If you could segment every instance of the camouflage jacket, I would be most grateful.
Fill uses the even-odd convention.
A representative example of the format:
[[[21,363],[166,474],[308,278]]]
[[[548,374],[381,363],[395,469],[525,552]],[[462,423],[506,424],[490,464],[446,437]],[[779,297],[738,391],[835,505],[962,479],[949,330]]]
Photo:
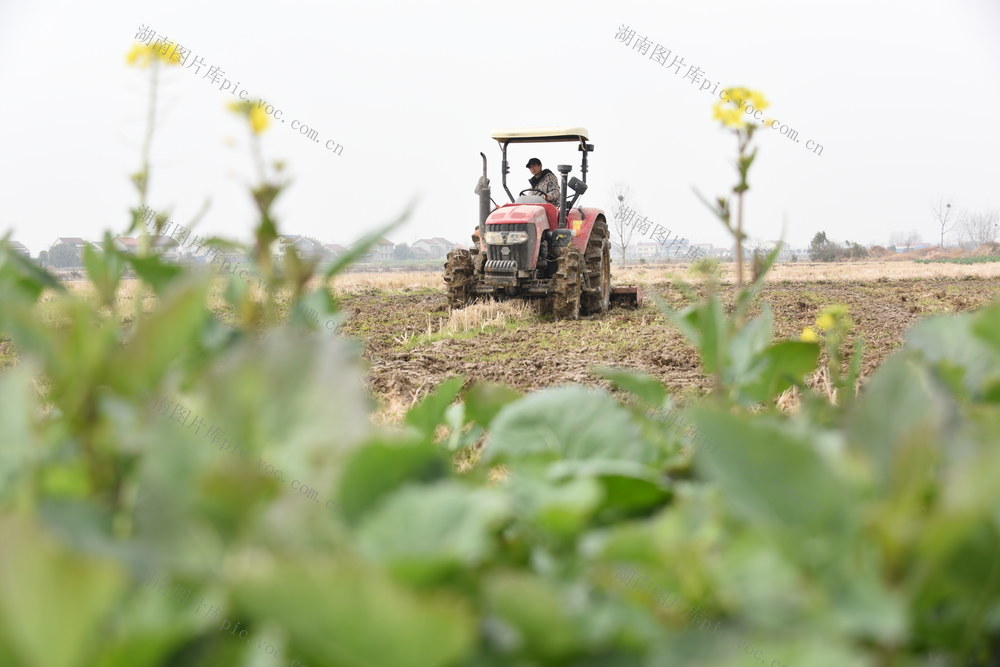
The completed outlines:
[[[533,176],[529,180],[531,187],[539,190],[544,193],[544,197],[548,202],[558,206],[560,197],[560,188],[558,178],[548,169],[543,169],[537,176]]]

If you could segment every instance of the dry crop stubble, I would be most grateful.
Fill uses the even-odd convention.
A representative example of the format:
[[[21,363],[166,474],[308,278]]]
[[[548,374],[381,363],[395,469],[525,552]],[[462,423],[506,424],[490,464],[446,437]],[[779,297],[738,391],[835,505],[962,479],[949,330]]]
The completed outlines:
[[[578,321],[549,321],[534,314],[521,320],[523,327],[476,327],[475,323],[485,321],[490,308],[510,308],[505,304],[473,306],[468,316],[458,309],[449,315],[444,291],[424,290],[406,292],[374,290],[345,294],[343,304],[350,316],[342,332],[362,341],[369,367],[368,384],[381,403],[380,417],[391,422],[423,392],[453,375],[508,384],[523,391],[574,382],[606,385],[589,371],[595,366],[616,365],[648,372],[681,396],[701,393],[710,386],[700,367],[696,353],[650,303],[637,310],[614,309],[605,316],[584,317]],[[862,379],[901,344],[906,330],[921,317],[938,313],[970,311],[989,303],[1000,293],[999,278],[960,277],[880,281],[840,280],[768,282],[760,297],[771,304],[775,317],[775,336],[779,339],[797,339],[803,328],[812,325],[819,312],[830,303],[846,303],[865,345]],[[467,318],[475,335],[417,339],[428,330],[428,312],[438,321]],[[675,308],[683,305],[684,299],[669,282],[646,283],[647,293],[657,293]],[[411,340],[405,346],[397,339],[409,331]]]
[[[983,278],[1000,277],[1000,262],[968,265],[942,263],[926,264],[900,259],[881,259],[861,261],[828,263],[820,262],[788,262],[776,264],[766,278],[767,282],[836,280],[859,281],[898,280],[921,278],[956,278],[968,276]],[[349,273],[338,276],[334,285],[340,289],[375,288],[386,290],[419,289],[424,288],[443,289],[441,273],[434,271],[410,271],[412,272]],[[612,280],[614,285],[633,284],[648,284],[665,281],[667,274],[675,274],[693,283],[704,280],[690,275],[691,263],[671,263],[673,264],[613,265]],[[722,281],[730,281],[734,271],[733,263],[724,263],[720,265]]]

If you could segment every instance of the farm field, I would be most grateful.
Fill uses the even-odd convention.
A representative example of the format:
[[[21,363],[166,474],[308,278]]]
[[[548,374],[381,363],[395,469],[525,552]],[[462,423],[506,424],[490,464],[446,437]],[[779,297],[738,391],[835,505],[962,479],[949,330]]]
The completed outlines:
[[[371,391],[382,401],[381,413],[391,421],[446,378],[460,374],[467,378],[504,383],[523,391],[573,382],[609,386],[591,372],[592,367],[606,365],[626,367],[647,372],[681,395],[699,394],[709,386],[695,351],[657,308],[650,297],[657,295],[676,310],[685,306],[687,300],[672,282],[658,278],[663,271],[632,269],[624,275],[642,284],[646,303],[637,310],[615,308],[606,316],[585,317],[578,321],[549,321],[515,300],[487,307],[474,305],[450,316],[444,291],[434,286],[434,276],[412,275],[410,281],[395,282],[400,276],[385,276],[387,287],[375,287],[373,277],[348,275],[341,277],[342,306],[348,318],[342,330],[363,342]],[[977,275],[976,270],[994,265],[962,265],[865,262],[848,265],[785,265],[774,271],[777,278],[767,283],[760,296],[774,310],[776,338],[797,338],[826,305],[845,303],[865,344],[861,378],[868,376],[902,342],[906,330],[923,316],[975,310],[995,299],[1000,289],[1000,277],[995,269]],[[837,278],[794,279],[792,275],[825,275]],[[964,270],[947,276],[937,272],[942,268]],[[885,275],[891,271],[906,277],[892,280]],[[874,279],[848,280],[850,273]]]

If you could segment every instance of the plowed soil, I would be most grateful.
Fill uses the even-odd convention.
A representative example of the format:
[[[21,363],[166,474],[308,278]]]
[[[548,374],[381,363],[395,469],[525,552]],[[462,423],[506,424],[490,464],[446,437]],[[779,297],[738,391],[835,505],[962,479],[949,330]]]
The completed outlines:
[[[538,316],[500,328],[463,337],[437,339],[420,335],[435,331],[448,313],[444,290],[423,289],[394,291],[369,288],[342,295],[342,306],[351,316],[342,330],[363,342],[365,358],[370,362],[369,385],[391,413],[401,411],[440,382],[455,375],[504,383],[524,391],[571,382],[605,385],[589,370],[596,366],[610,365],[642,370],[660,379],[667,387],[682,394],[699,393],[708,387],[708,380],[702,372],[696,352],[648,299],[640,309],[614,309],[605,316],[589,316],[577,321],[552,321]],[[972,277],[868,282],[832,281],[766,283],[760,297],[774,310],[776,339],[797,338],[804,327],[812,325],[821,308],[834,303],[846,304],[855,323],[854,333],[864,339],[863,377],[867,376],[885,357],[902,344],[905,331],[920,318],[929,315],[974,310],[1000,295],[1000,279]],[[674,308],[682,308],[688,301],[668,282],[644,286],[645,295],[658,294]]]

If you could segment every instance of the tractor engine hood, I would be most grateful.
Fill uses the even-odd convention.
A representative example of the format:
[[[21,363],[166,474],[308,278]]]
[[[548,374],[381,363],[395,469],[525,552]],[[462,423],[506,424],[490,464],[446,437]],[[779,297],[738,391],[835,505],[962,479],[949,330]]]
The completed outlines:
[[[549,229],[549,221],[545,207],[526,204],[522,205],[506,206],[493,211],[486,220],[486,225],[497,224],[532,224],[542,229]]]

